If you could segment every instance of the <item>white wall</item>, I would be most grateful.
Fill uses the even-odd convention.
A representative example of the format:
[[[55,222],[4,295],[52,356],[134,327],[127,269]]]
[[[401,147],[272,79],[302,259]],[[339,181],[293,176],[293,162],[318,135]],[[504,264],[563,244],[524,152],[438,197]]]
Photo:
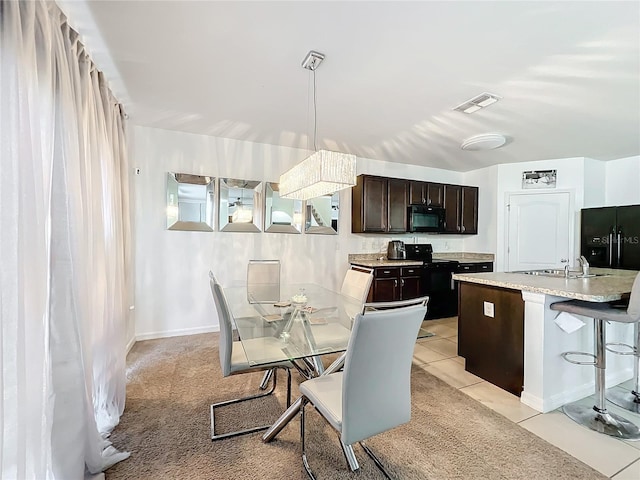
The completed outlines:
[[[584,158],[584,197],[583,208],[599,207],[605,205],[605,182],[607,167],[606,169],[607,162]]]
[[[506,202],[507,194],[511,192],[522,192],[522,172],[530,170],[557,170],[556,190],[567,190],[573,193],[574,204],[574,225],[579,227],[579,214],[584,202],[584,157],[547,160],[498,165],[497,214],[497,228],[496,232],[497,240],[496,270],[502,271],[506,263],[506,209]],[[579,237],[576,233],[574,228],[574,255],[579,251]],[[531,189],[526,192],[535,193],[538,189]]]
[[[610,206],[634,204],[640,204],[640,156],[637,156],[606,162],[606,183],[605,198],[603,204],[595,206]]]
[[[497,251],[497,242],[496,233],[498,220],[496,206],[498,203],[498,166],[489,167],[465,173],[463,179],[463,185],[479,186],[478,211],[478,234],[464,237],[463,251],[481,253],[492,253],[495,255]]]
[[[501,271],[506,263],[506,199],[508,192],[522,192],[521,179],[522,171],[557,169],[557,190],[570,190],[574,197],[574,257],[579,254],[580,211],[582,208],[630,204],[640,204],[640,156],[636,156],[607,162],[581,157],[499,165],[465,173],[463,184],[477,184],[480,188],[479,211],[479,235],[464,239],[464,251],[479,251],[495,252],[496,256],[495,269]],[[533,189],[525,191],[533,193],[545,191]]]
[[[501,271],[505,261],[505,198],[507,193],[521,191],[521,171],[557,169],[557,189],[573,191],[576,220],[575,248],[578,253],[579,210],[584,206],[640,203],[640,156],[608,162],[579,158],[561,159],[499,165],[465,173],[358,158],[358,173],[475,186],[479,186],[479,234],[474,236],[413,234],[389,235],[351,234],[351,192],[347,190],[340,193],[339,234],[334,236],[265,233],[187,232],[166,230],[165,207],[166,175],[168,171],[278,182],[279,174],[307,156],[308,151],[150,128],[133,127],[131,165],[140,169],[140,174],[132,176],[134,216],[135,266],[135,334],[138,339],[216,330],[217,324],[207,280],[208,270],[213,270],[224,286],[244,283],[248,259],[256,258],[281,258],[283,282],[311,282],[337,289],[348,266],[348,253],[385,252],[389,239],[400,239],[406,242],[432,243],[436,252],[459,251],[494,253],[496,257],[496,270]]]
[[[388,240],[394,238],[433,244],[436,251],[461,251],[463,246],[463,236],[413,235],[355,235],[351,233],[351,190],[341,191],[340,204],[339,234],[334,236],[260,233],[166,231],[165,204],[167,171],[277,182],[281,173],[307,156],[308,151],[135,126],[132,130],[131,167],[140,169],[140,175],[132,175],[135,234],[135,334],[137,339],[212,331],[218,328],[208,283],[208,271],[212,269],[223,285],[242,284],[245,280],[247,261],[256,258],[281,258],[283,282],[308,282],[321,284],[329,288],[338,288],[348,265],[348,253],[385,251]],[[358,173],[441,182],[461,183],[463,174],[438,169],[389,163],[358,158]]]

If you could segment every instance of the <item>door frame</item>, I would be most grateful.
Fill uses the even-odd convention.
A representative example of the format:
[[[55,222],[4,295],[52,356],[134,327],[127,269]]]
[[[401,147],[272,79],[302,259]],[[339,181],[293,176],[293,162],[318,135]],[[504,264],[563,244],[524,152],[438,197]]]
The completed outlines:
[[[554,189],[552,190],[525,190],[505,192],[503,215],[504,220],[503,243],[503,263],[505,267],[503,271],[507,272],[510,271],[509,262],[509,232],[510,228],[509,221],[509,205],[512,196],[535,195],[548,195],[562,193],[567,193],[569,196],[569,257],[569,265],[572,266],[576,258],[576,252],[579,248],[576,250],[576,233],[575,229],[576,223],[576,217],[580,212],[575,210],[575,190],[571,189]]]

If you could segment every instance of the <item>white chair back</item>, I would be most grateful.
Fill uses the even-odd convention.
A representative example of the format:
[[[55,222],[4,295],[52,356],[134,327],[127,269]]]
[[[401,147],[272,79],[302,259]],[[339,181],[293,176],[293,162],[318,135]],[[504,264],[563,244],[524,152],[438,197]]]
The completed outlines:
[[[247,294],[249,303],[272,303],[280,301],[280,260],[250,260],[247,269]]]
[[[342,426],[341,437],[344,444],[349,445],[408,422],[411,416],[411,402],[410,377],[413,353],[418,332],[427,310],[424,299],[423,303],[406,307],[372,311],[356,315],[354,325],[347,349],[344,367],[342,391]]]
[[[218,316],[220,329],[219,338],[219,356],[223,377],[229,376],[231,372],[231,359],[233,347],[233,343],[232,332],[233,328],[230,310],[223,290],[211,270],[209,273],[211,290]]]
[[[373,274],[372,271],[366,272],[353,269],[348,269],[345,275],[341,289],[341,294],[355,299],[362,303],[366,302],[373,278]]]
[[[631,293],[627,310],[627,314],[635,319],[640,320],[640,272],[636,277],[632,287]]]

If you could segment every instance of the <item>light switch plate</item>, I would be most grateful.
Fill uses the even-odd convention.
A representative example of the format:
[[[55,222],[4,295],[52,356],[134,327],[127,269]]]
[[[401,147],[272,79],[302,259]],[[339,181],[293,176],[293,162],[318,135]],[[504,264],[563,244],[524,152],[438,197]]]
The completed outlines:
[[[490,317],[494,318],[494,303],[484,301],[483,304],[484,315]]]

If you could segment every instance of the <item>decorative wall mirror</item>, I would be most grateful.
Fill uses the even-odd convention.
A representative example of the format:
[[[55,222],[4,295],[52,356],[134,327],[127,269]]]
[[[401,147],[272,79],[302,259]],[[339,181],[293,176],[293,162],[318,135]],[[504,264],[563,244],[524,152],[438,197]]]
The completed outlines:
[[[265,194],[265,232],[280,233],[301,233],[303,220],[302,201],[300,200],[280,198],[279,191],[279,187],[277,183],[266,183]]]
[[[258,181],[253,181],[225,178],[221,178],[219,185],[219,193],[220,197],[219,208],[219,230],[227,232],[260,232],[262,223],[262,213],[263,183]]]
[[[306,201],[305,224],[305,232],[312,234],[337,234],[338,229],[339,209],[339,191],[332,194],[314,198]]]
[[[189,174],[168,172],[167,177],[167,229],[172,230],[203,231],[214,232],[215,178],[214,177]]]

